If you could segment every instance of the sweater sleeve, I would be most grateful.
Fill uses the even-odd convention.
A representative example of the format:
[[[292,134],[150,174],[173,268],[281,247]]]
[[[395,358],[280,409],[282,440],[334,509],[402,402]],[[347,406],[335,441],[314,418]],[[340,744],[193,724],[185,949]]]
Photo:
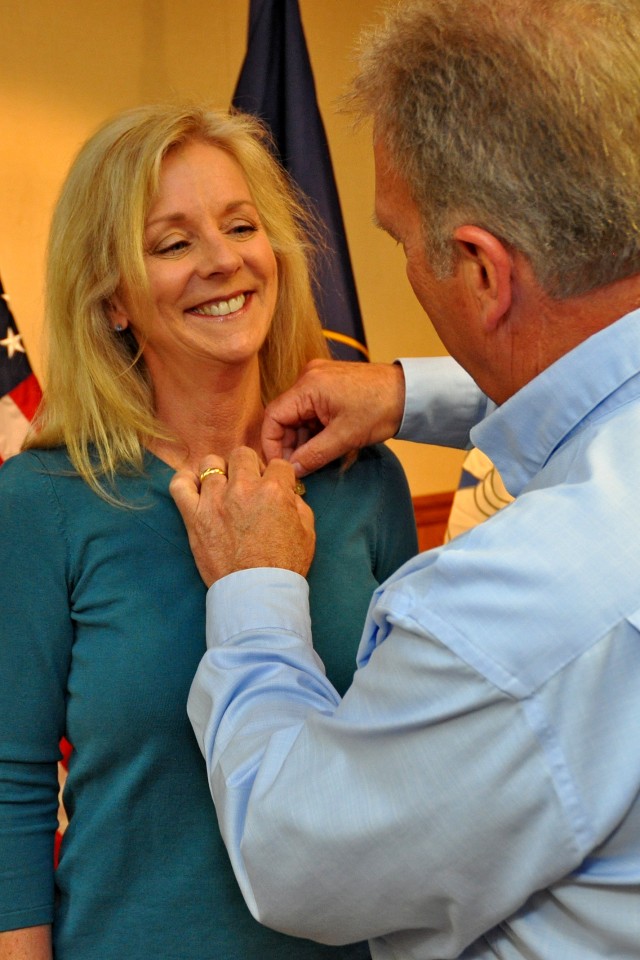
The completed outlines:
[[[53,850],[57,819],[57,762],[60,756],[58,743],[65,727],[65,694],[72,635],[68,595],[65,533],[59,507],[50,479],[36,455],[28,452],[8,460],[0,470],[0,568],[3,574],[0,584],[0,754],[0,929],[11,929],[51,922],[53,918]]]

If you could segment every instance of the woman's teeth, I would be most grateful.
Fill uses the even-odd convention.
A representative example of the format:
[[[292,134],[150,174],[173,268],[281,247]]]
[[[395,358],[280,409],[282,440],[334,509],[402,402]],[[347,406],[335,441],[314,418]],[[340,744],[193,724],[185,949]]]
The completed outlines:
[[[244,305],[246,298],[245,294],[241,294],[228,300],[222,300],[197,307],[194,312],[208,316],[224,316],[238,310]]]

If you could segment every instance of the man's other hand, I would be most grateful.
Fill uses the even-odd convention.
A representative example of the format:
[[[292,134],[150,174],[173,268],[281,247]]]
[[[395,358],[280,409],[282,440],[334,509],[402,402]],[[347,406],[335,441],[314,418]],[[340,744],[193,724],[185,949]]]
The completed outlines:
[[[280,459],[272,460],[265,469],[255,452],[243,446],[232,453],[227,465],[222,458],[211,455],[201,464],[199,474],[187,469],[176,472],[171,482],[170,491],[183,518],[198,569],[207,587],[217,580],[237,570],[259,567],[280,567],[306,575],[314,554],[315,534],[313,512],[296,492],[296,479],[292,465]]]

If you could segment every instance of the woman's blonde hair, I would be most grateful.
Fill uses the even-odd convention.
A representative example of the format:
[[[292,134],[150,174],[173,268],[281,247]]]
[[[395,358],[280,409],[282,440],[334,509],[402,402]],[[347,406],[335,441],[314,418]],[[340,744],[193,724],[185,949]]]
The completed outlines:
[[[103,479],[113,479],[118,471],[142,469],[145,439],[168,436],[155,416],[152,387],[141,356],[141,347],[130,336],[114,335],[109,318],[110,299],[124,289],[134,314],[142,317],[151,302],[142,250],[145,220],[158,187],[162,160],[171,149],[196,139],[226,150],[241,166],[266,233],[274,251],[278,269],[278,297],[270,329],[259,356],[262,395],[265,403],[290,386],[308,360],[329,355],[313,300],[311,281],[311,262],[318,236],[310,213],[271,152],[268,134],[255,118],[238,113],[227,114],[201,106],[164,104],[143,106],[126,112],[104,124],[83,146],[72,165],[55,208],[50,232],[46,281],[46,321],[48,352],[45,397],[25,447],[66,446],[75,469],[98,492],[104,495]]]

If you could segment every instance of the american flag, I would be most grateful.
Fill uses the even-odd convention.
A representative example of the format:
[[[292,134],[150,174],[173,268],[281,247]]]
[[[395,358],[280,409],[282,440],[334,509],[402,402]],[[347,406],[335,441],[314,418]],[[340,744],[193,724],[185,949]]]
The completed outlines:
[[[31,369],[27,355],[8,303],[8,299],[0,280],[0,464],[19,451],[22,442],[41,398],[41,391],[37,380]]]

